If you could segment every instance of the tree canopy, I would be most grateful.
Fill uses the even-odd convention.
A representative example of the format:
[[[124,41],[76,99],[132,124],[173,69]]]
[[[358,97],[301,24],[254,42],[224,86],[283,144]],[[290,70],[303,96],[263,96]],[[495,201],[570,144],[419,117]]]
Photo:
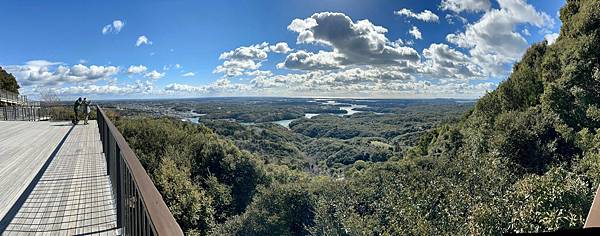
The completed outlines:
[[[261,152],[276,158],[299,152],[286,143],[302,143],[296,135],[263,127],[257,129],[209,124],[217,133],[203,125],[195,125],[176,120],[149,118],[125,118],[116,123],[147,169],[180,224],[188,234],[243,235],[494,235],[506,233],[539,232],[582,227],[596,188],[600,182],[600,43],[600,0],[568,0],[560,12],[563,25],[558,39],[551,45],[544,41],[531,46],[520,61],[514,65],[512,74],[493,91],[488,93],[459,121],[437,125],[422,134],[400,159],[378,139],[364,139],[371,133],[381,133],[389,125],[372,125],[358,122],[354,130],[340,126],[340,118],[329,116],[292,123],[291,132],[317,138],[307,143],[307,154],[328,153],[323,161],[347,164],[348,168],[336,174],[317,174],[290,168],[284,163],[269,163],[269,159],[261,158]],[[241,150],[218,133],[241,140],[261,139],[260,143],[270,145],[269,149],[262,147],[254,154]],[[246,148],[253,147],[251,143],[238,141]]]
[[[1,67],[0,68],[0,89],[2,89],[15,93],[19,93],[19,89],[20,87],[17,82],[15,77],[11,74],[6,71]]]

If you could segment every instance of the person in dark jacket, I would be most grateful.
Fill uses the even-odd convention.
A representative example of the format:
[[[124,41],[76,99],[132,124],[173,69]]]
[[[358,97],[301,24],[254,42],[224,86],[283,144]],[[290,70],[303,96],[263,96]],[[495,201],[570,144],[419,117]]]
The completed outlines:
[[[90,105],[91,101],[86,98],[84,98],[82,102],[83,110],[84,120],[84,124],[86,125],[88,124],[88,120],[90,115],[90,110],[91,112]]]
[[[79,121],[79,111],[80,107],[82,104],[82,98],[80,97],[75,101],[74,105],[74,109],[75,117],[73,121],[73,124],[77,124]]]

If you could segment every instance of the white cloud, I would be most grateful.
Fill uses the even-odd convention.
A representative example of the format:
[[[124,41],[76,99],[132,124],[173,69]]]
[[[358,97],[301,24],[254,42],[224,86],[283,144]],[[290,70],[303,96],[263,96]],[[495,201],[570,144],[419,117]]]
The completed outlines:
[[[553,23],[547,14],[537,11],[530,5],[521,0],[499,0],[500,9],[493,9],[488,11],[476,22],[467,26],[465,32],[447,35],[447,41],[460,47],[469,49],[470,54],[476,62],[489,72],[493,74],[498,75],[504,72],[503,67],[508,63],[512,63],[521,57],[529,45],[525,39],[518,33],[514,31],[517,24],[530,24],[538,27],[551,26]]]
[[[322,12],[313,14],[311,17],[304,19],[294,19],[288,27],[288,30],[298,33],[297,39],[297,43],[314,44],[318,44],[333,48],[330,52],[307,55],[307,53],[300,53],[304,56],[299,59],[311,58],[316,55],[322,58],[318,61],[335,61],[338,67],[349,65],[389,65],[402,63],[404,61],[419,61],[419,54],[413,48],[400,46],[389,41],[385,35],[387,29],[383,27],[374,25],[369,20],[362,20],[355,22],[349,17],[341,13]],[[292,63],[284,62],[283,65],[289,64],[294,65],[298,68],[309,69],[310,65],[297,65],[303,60],[297,60]],[[317,68],[322,67],[323,63],[313,63]],[[308,62],[313,62],[316,60],[304,60]],[[325,60],[324,56],[329,56],[329,59]],[[287,58],[294,59],[299,57],[289,57]]]
[[[216,67],[213,71],[213,73],[221,73],[226,77],[233,77],[245,75],[248,75],[249,71],[256,70],[262,66],[261,62],[267,60],[268,55],[270,52],[279,53],[286,53],[292,51],[285,42],[280,42],[274,45],[270,45],[267,41],[262,43],[246,46],[242,46],[230,51],[224,52],[219,56],[219,60],[224,60],[223,64]]]
[[[414,26],[409,30],[409,34],[413,36],[416,39],[422,39],[422,35],[419,29],[415,26]]]
[[[132,74],[136,74],[143,73],[147,71],[147,67],[143,65],[136,65],[138,66],[133,65],[128,68],[127,73]]]
[[[279,75],[257,78],[251,81],[253,91],[262,94],[301,96],[337,96],[360,97],[441,97],[445,96],[454,97],[477,97],[494,88],[497,84],[490,82],[471,83],[465,80],[445,79],[434,82],[423,80],[417,80],[406,68],[391,66],[385,67],[361,67],[330,72],[320,70],[304,73]],[[459,54],[442,57],[448,60],[461,58]]]
[[[456,14],[447,14],[446,13],[445,18],[449,24],[455,24],[455,19],[457,19],[463,24],[469,23],[467,19]]]
[[[546,41],[547,41],[549,45],[554,44],[554,43],[559,36],[559,34],[557,33],[552,33],[550,34],[546,34],[544,37]]]
[[[195,73],[191,72],[186,73],[182,74],[183,77],[191,77],[195,76]]]
[[[250,92],[250,86],[246,84],[232,83],[227,79],[221,78],[212,83],[208,85],[195,86],[191,85],[182,84],[174,83],[167,85],[164,90],[168,92],[174,93],[185,94],[197,95],[201,94],[206,95],[235,95],[239,96],[242,92]]]
[[[307,52],[303,50],[299,50],[299,51],[289,54],[286,58],[284,62],[278,64],[277,67],[281,69],[282,68],[296,69],[307,70],[326,70],[342,68],[339,62],[345,60],[344,56],[336,52],[330,52],[320,51],[317,53]]]
[[[113,21],[113,27],[116,33],[120,32],[122,28],[123,28],[125,24],[120,20],[117,20]]]
[[[183,84],[173,83],[168,85],[165,88],[166,91],[181,92],[189,93],[194,94],[203,94],[207,92],[208,91],[206,87],[202,86],[195,86]]]
[[[274,74],[270,71],[256,70],[252,71],[250,71],[245,73],[245,75],[255,77],[266,77],[271,76]]]
[[[143,44],[150,45],[151,45],[154,43],[148,39],[145,35],[140,35],[142,36],[139,36],[137,40],[135,45],[138,47]]]
[[[244,46],[237,48],[234,50],[222,53],[219,57],[219,59],[224,60],[265,60],[267,57],[268,47],[268,43],[264,42],[262,43],[249,46]]]
[[[454,12],[459,13],[463,11],[471,12],[475,12],[488,11],[491,7],[491,2],[488,0],[442,0],[441,5],[440,3],[440,8],[444,10],[449,10]]]
[[[34,61],[29,61],[24,65],[11,65],[6,67],[6,70],[12,73],[17,79],[20,84],[24,86],[33,86],[31,85],[47,86],[60,85],[67,82],[76,83],[80,82],[87,83],[103,79],[108,79],[119,72],[119,68],[114,66],[100,66],[94,65],[88,66],[81,64],[74,65],[70,67],[59,62],[52,62],[44,60],[32,60]]]
[[[521,31],[523,35],[527,36],[531,36],[531,34],[528,29],[524,28],[526,29],[524,29]]]
[[[94,85],[96,84],[77,86],[69,86],[61,88],[51,88],[51,90],[57,94],[62,95],[123,95],[127,95],[143,93],[148,93],[152,90],[153,86],[151,82],[145,81],[147,82],[136,81],[136,84],[114,85],[109,84],[105,85]]]
[[[118,34],[124,26],[125,24],[123,21],[119,20],[115,20],[110,24],[105,25],[102,29],[102,34],[106,34],[111,33]]]
[[[437,22],[439,21],[439,17],[435,14],[432,12],[428,10],[426,10],[420,13],[415,13],[408,9],[404,8],[402,9],[394,12],[395,15],[404,16],[411,18],[414,18],[422,21],[429,22]]]
[[[414,77],[400,68],[392,67],[380,67],[366,68],[355,68],[331,72],[320,70],[297,74],[276,75],[271,77],[263,77],[252,80],[252,85],[257,88],[282,88],[289,89],[296,92],[345,91],[351,88],[365,87],[386,84],[394,82],[400,82],[415,81]]]
[[[150,72],[149,72],[144,75],[144,77],[151,78],[149,79],[156,80],[162,78],[165,76],[165,73],[159,73],[158,71],[154,70]]]
[[[228,61],[224,61],[222,65],[217,66],[213,71],[213,73],[220,73],[224,74],[224,76],[228,77],[232,77],[239,76],[243,75],[245,71],[250,70],[254,70],[258,69],[261,65],[261,63],[260,62],[256,62],[252,60],[226,60]]]
[[[290,48],[286,42],[280,42],[278,43],[269,47],[270,51],[278,53],[287,53],[293,50],[293,49]]]
[[[475,79],[482,79],[485,75],[482,68],[472,62],[468,56],[461,52],[445,44],[431,44],[429,47],[423,50],[423,57],[426,59],[419,69],[419,72],[434,78],[442,79],[452,78],[464,80]]]
[[[108,25],[105,25],[102,29],[102,34],[107,34],[112,31],[112,27],[109,23]]]

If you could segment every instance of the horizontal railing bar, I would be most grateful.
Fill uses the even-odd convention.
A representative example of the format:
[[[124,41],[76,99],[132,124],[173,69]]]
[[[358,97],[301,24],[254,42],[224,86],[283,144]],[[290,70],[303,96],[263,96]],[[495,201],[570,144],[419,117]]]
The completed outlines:
[[[101,125],[107,128],[107,132],[114,140],[119,149],[119,153],[123,160],[124,168],[128,170],[132,181],[139,194],[140,203],[144,207],[148,217],[148,220],[158,235],[183,235],[182,231],[163,200],[162,196],[158,191],[135,154],[119,131],[109,119],[104,111],[101,107],[97,106],[97,116],[102,119]],[[126,199],[122,199],[125,206],[127,201]],[[115,178],[118,182],[121,178]],[[119,160],[116,158],[110,161]],[[102,130],[104,127],[98,127]]]

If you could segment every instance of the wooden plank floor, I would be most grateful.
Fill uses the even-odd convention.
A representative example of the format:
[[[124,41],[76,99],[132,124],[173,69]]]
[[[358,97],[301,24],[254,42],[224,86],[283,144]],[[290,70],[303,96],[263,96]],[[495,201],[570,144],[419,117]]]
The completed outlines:
[[[49,157],[70,128],[67,123],[63,123],[10,121],[0,121],[0,219],[4,216],[17,200]]]
[[[62,145],[33,189],[5,229],[2,235],[79,235],[83,234],[116,235],[116,212],[108,177],[106,173],[106,166],[96,123],[92,120],[89,125],[78,125],[73,128],[64,141]]]

